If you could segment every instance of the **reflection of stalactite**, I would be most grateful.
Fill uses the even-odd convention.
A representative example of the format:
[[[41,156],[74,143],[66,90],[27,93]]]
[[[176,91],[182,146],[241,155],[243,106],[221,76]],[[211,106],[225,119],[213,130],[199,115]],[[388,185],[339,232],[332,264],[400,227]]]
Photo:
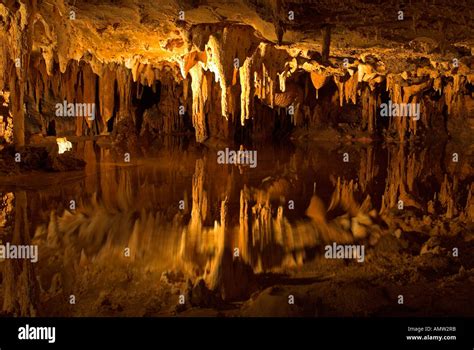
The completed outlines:
[[[385,191],[382,200],[381,212],[396,207],[401,199],[403,206],[412,206],[420,209],[422,208],[417,199],[416,200],[417,194],[415,191],[414,184],[416,179],[422,171],[424,156],[425,152],[423,150],[420,155],[419,153],[412,151],[407,157],[405,153],[405,145],[399,143],[398,148],[395,146],[388,148],[389,156],[388,175],[387,175]],[[416,160],[417,154],[420,159]]]
[[[240,248],[243,257],[248,263],[248,259],[250,256],[250,252],[251,244],[250,240],[251,236],[250,226],[251,222],[250,220],[251,216],[251,210],[249,205],[250,195],[248,190],[246,186],[241,190],[240,195],[240,204],[239,227],[239,237],[238,244]]]
[[[0,223],[1,235],[8,235],[7,228],[11,226],[12,217],[14,201],[14,193],[0,193]]]
[[[328,210],[333,210],[339,206],[353,216],[357,215],[359,209],[359,205],[357,203],[354,198],[354,194],[358,189],[358,184],[352,180],[348,182],[338,177],[336,187],[333,193],[330,204]]]
[[[167,198],[176,190],[161,191],[157,182],[163,183],[166,189],[179,171],[182,175],[184,161],[180,160],[176,172],[163,179],[162,174],[138,171],[133,167],[122,168],[119,172],[104,148],[101,157],[102,172],[100,179],[109,182],[109,186],[101,188],[87,204],[78,200],[75,212],[66,211],[61,215],[51,212],[46,246],[62,255],[61,265],[67,273],[55,278],[54,286],[60,282],[65,292],[78,287],[74,272],[80,273],[80,267],[108,263],[113,258],[123,257],[123,247],[129,247],[134,264],[144,263],[149,268],[171,268],[182,272],[193,281],[203,278],[209,287],[229,300],[243,298],[251,289],[254,273],[267,272],[280,272],[284,269],[303,265],[327,243],[373,242],[372,237],[381,229],[372,223],[371,202],[368,196],[361,206],[357,201],[362,193],[373,189],[371,183],[378,172],[374,157],[374,147],[368,147],[361,155],[361,165],[357,182],[338,179],[331,201],[330,214],[326,209],[322,200],[317,197],[317,190],[326,187],[318,178],[318,188],[304,184],[302,199],[312,196],[304,219],[298,219],[287,208],[287,200],[298,193],[296,185],[300,181],[296,175],[316,164],[327,166],[319,151],[307,160],[306,152],[298,152],[283,166],[278,165],[274,170],[277,174],[257,188],[239,188],[239,183],[230,176],[214,176],[210,185],[205,175],[212,170],[223,169],[202,159],[194,163],[194,177],[192,181],[192,217],[188,224],[188,213],[173,210],[168,201],[154,202],[159,198]],[[417,195],[417,187],[422,180],[439,178],[436,171],[430,174],[426,170],[431,149],[409,151],[409,147],[398,145],[389,149],[388,173],[390,181],[402,178],[402,184],[395,183],[399,192],[402,186],[407,194]],[[213,194],[225,192],[228,199],[221,203],[219,220],[219,207],[206,204]],[[459,210],[473,200],[471,194],[466,204],[462,193],[463,202],[457,206]],[[247,287],[236,285],[232,279],[247,281]],[[239,227],[230,219],[236,217],[240,213]],[[454,181],[449,184],[451,192],[456,192]],[[209,225],[214,213],[216,220],[213,227]],[[166,162],[160,165],[168,169],[172,166]],[[146,181],[138,181],[145,174]],[[165,216],[166,211],[176,216]],[[235,256],[235,248],[240,249]]]
[[[455,177],[453,180],[453,182],[449,181],[446,173],[444,179],[442,185],[441,183],[441,188],[439,194],[438,199],[441,205],[446,211],[445,216],[449,219],[454,218],[452,217],[458,213],[455,206],[454,195],[456,191],[456,186],[457,182]]]
[[[367,187],[377,175],[379,171],[379,168],[376,161],[375,157],[374,146],[369,146],[361,150],[361,160],[359,170],[359,182],[362,191],[365,191]]]
[[[195,172],[193,176],[192,195],[192,204],[191,217],[190,228],[192,231],[199,232],[201,228],[207,217],[208,205],[207,193],[204,189],[205,175],[204,169],[205,161],[199,158],[196,162],[196,167]]]
[[[473,219],[474,221],[474,183],[471,183],[469,187],[468,185],[468,194],[465,207],[465,213],[466,217],[472,221]]]
[[[11,313],[17,316],[36,316],[38,307],[39,295],[38,284],[31,261],[25,260],[7,259],[4,263],[4,268],[3,283],[5,287],[3,306],[3,310],[8,313]],[[27,197],[25,192],[19,192],[15,194],[15,220],[13,237],[6,238],[13,244],[18,245],[26,245],[30,244],[29,225],[27,211]]]
[[[260,251],[270,242],[272,241],[272,218],[271,213],[272,209],[270,204],[268,200],[258,200],[256,204],[252,208],[252,246],[257,248]],[[257,265],[261,270],[261,258],[257,261]]]

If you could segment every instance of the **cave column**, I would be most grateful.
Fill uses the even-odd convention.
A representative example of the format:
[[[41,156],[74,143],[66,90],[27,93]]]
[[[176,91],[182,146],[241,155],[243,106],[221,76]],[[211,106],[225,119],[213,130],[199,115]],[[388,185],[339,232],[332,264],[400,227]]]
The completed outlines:
[[[331,30],[329,25],[327,25],[322,28],[323,39],[322,52],[322,61],[324,62],[328,62],[329,58],[330,50]]]
[[[24,147],[25,143],[25,103],[24,99],[27,86],[27,82],[29,61],[33,38],[28,28],[32,26],[36,11],[36,3],[34,0],[30,7],[20,2],[20,7],[13,16],[10,31],[12,39],[9,44],[11,62],[9,76],[9,88],[12,93],[11,105],[11,109],[13,120],[13,135],[15,147],[20,148]]]
[[[18,77],[16,69],[12,69],[10,76],[10,81],[9,85],[12,92],[11,105],[10,103],[13,120],[13,135],[14,143],[16,148],[20,148],[24,147],[25,143],[25,133],[24,98],[24,85],[21,81],[21,78]]]

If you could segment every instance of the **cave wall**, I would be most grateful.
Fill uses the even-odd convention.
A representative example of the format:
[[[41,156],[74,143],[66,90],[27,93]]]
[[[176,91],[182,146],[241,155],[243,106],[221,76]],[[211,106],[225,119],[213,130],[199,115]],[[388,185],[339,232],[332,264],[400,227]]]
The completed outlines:
[[[148,4],[137,7],[109,6],[105,3],[86,1],[73,5],[65,1],[10,1],[0,5],[2,21],[0,91],[11,94],[9,103],[15,146],[20,147],[34,135],[98,135],[128,130],[136,135],[179,134],[194,131],[196,141],[203,142],[210,137],[231,140],[244,135],[257,138],[267,138],[300,128],[313,129],[345,123],[369,135],[382,136],[382,130],[398,141],[432,132],[449,134],[464,133],[472,127],[474,86],[473,59],[469,38],[471,28],[464,15],[466,30],[455,44],[446,43],[446,38],[453,33],[447,28],[443,37],[433,34],[430,39],[420,39],[420,16],[417,3],[403,8],[414,22],[406,29],[398,28],[408,42],[402,48],[394,46],[395,36],[378,32],[390,47],[360,48],[355,39],[352,48],[342,48],[341,30],[349,36],[341,20],[333,17],[333,12],[326,7],[327,15],[315,28],[325,28],[302,39],[308,15],[303,15],[300,2],[283,1],[269,7],[271,16],[264,14],[267,2],[243,2],[242,12],[250,16],[242,22],[229,22],[230,14],[210,16],[199,4],[184,7],[177,18],[169,19],[167,9]],[[96,120],[59,118],[53,114],[54,105],[63,101],[70,103],[96,103]],[[380,104],[389,100],[395,103],[420,103],[421,119],[399,118],[380,119]],[[282,14],[290,8],[300,18],[298,23],[289,24]],[[327,30],[332,31],[330,57],[323,57],[321,53],[329,48],[329,40],[322,40]],[[222,4],[217,10],[225,12],[228,5]],[[113,14],[119,15],[116,22],[111,22]],[[345,8],[348,4],[341,2],[336,7]],[[318,5],[311,2],[309,13]],[[164,25],[155,21],[164,17]],[[8,128],[4,117],[2,129]],[[176,3],[175,11],[183,4]]]

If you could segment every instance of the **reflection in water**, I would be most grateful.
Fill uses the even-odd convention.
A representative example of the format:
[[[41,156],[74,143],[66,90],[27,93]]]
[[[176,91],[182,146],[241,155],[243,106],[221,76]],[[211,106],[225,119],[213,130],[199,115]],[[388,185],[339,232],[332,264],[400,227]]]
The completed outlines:
[[[3,300],[3,310],[7,313],[18,314],[25,316],[36,316],[39,297],[38,292],[38,287],[34,267],[30,260],[6,259],[3,264],[3,283],[4,287]],[[7,227],[3,232],[3,242],[10,242],[15,245],[30,244],[30,239],[29,228],[27,196],[26,191],[16,191],[12,197],[11,193],[6,195],[8,199],[14,198],[15,205],[13,231]],[[12,209],[10,202],[7,200],[4,212],[5,220],[10,221]]]
[[[376,245],[380,237],[399,228],[406,230],[423,230],[414,222],[408,223],[396,214],[401,202],[404,208],[445,217],[473,220],[473,181],[467,175],[473,173],[468,164],[451,162],[443,147],[418,149],[400,145],[345,146],[340,150],[321,143],[317,148],[288,150],[262,148],[258,155],[259,162],[257,169],[217,164],[216,152],[165,148],[155,154],[127,163],[111,150],[87,141],[77,144],[77,150],[87,162],[84,177],[76,181],[49,186],[47,177],[42,188],[28,190],[1,188],[0,225],[2,242],[21,244],[39,244],[40,261],[36,264],[26,261],[7,260],[2,264],[3,311],[9,314],[36,315],[39,305],[55,295],[63,298],[99,287],[92,282],[91,266],[100,270],[100,266],[135,266],[148,272],[178,271],[193,283],[202,279],[210,290],[216,291],[224,300],[246,300],[257,289],[257,274],[298,269],[320,255],[325,244],[360,242],[369,246]],[[341,155],[346,152],[350,154],[350,163],[345,163]],[[64,308],[57,313],[67,313]]]

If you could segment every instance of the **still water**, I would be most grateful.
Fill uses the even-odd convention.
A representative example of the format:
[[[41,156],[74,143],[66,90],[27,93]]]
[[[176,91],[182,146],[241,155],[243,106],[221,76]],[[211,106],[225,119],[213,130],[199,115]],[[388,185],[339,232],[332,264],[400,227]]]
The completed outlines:
[[[9,180],[0,184],[0,232],[3,243],[9,242],[38,245],[38,263],[4,261],[3,268],[4,309],[21,313],[29,315],[29,307],[57,289],[66,295],[78,290],[99,288],[92,280],[101,281],[87,266],[134,266],[157,277],[166,270],[192,279],[203,278],[210,289],[219,290],[229,299],[248,297],[250,290],[248,275],[299,269],[316,258],[324,245],[333,242],[350,243],[358,241],[373,244],[390,227],[382,218],[395,209],[402,199],[407,206],[421,217],[429,204],[444,187],[459,189],[457,208],[464,199],[470,180],[462,163],[451,164],[448,144],[425,147],[379,144],[363,145],[322,143],[296,147],[291,145],[252,145],[244,148],[255,153],[256,167],[243,164],[224,164],[218,160],[220,147],[209,148],[180,140],[172,140],[143,153],[127,155],[104,144],[88,141],[76,142],[73,146],[74,152],[88,163],[84,171],[56,174],[37,173],[13,182]],[[18,285],[29,293],[17,297]],[[57,314],[68,314],[63,309]]]

